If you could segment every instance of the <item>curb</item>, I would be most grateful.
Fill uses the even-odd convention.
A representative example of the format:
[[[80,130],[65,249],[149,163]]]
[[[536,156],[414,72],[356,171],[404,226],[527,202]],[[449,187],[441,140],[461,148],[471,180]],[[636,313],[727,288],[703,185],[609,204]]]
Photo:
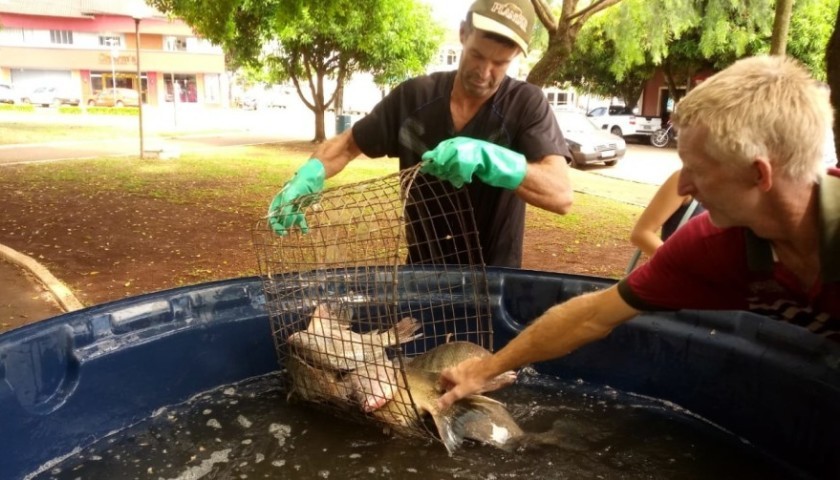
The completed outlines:
[[[0,244],[0,256],[26,269],[34,275],[50,292],[65,312],[69,312],[84,308],[84,306],[75,296],[71,290],[50,273],[48,269],[32,258],[13,249],[4,245]]]

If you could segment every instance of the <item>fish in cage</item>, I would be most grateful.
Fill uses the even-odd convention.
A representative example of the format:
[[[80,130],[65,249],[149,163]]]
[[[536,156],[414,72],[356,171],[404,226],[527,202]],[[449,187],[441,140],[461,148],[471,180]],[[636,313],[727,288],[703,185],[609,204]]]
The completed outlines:
[[[295,370],[290,376],[293,391],[305,398],[321,398],[330,401],[349,401],[359,403],[363,411],[375,410],[392,398],[397,387],[397,369],[387,354],[386,348],[396,346],[422,336],[419,323],[415,318],[406,317],[384,332],[357,333],[352,330],[352,316],[350,308],[330,308],[328,304],[320,304],[316,308],[306,329],[290,335],[287,341]],[[331,377],[334,384],[342,384],[339,388],[343,395],[334,395],[334,387],[324,384]],[[310,390],[310,381],[315,387]],[[330,392],[326,396],[321,392]],[[310,377],[318,377],[313,381]]]
[[[263,220],[252,232],[278,359],[284,368],[289,395],[341,413],[343,418],[379,422],[395,433],[447,439],[447,448],[454,448],[463,436],[437,428],[454,422],[433,409],[431,371],[410,361],[447,344],[469,343],[486,352],[493,345],[487,279],[469,194],[433,177],[422,175],[418,166],[390,175],[357,183],[340,185],[300,198],[299,213],[306,218],[307,232],[294,229],[281,236],[274,234]],[[483,397],[470,400],[476,404],[465,411],[506,411]],[[483,416],[505,419],[501,412]],[[478,441],[493,443],[485,436]]]
[[[361,351],[370,352],[368,347],[355,349],[354,360],[350,363],[330,361],[321,363],[320,367],[306,360],[323,354],[319,342],[308,342],[300,345],[290,340],[290,346],[296,351],[288,359],[287,371],[292,383],[292,394],[309,401],[354,405],[398,435],[423,437],[430,433],[442,442],[450,455],[468,440],[510,451],[548,445],[563,446],[563,435],[557,427],[540,433],[524,432],[502,403],[480,394],[473,394],[442,410],[437,405],[437,400],[442,393],[438,380],[442,371],[468,359],[489,356],[490,352],[477,344],[464,341],[456,341],[442,344],[418,356],[405,359],[403,371],[397,371],[393,362],[382,363],[384,356],[373,360],[359,361]],[[507,386],[516,381],[516,372],[508,371],[491,380],[485,387],[488,392]],[[335,337],[327,342],[345,342],[344,329],[326,329],[323,333]],[[315,315],[329,314],[319,307]],[[343,370],[337,368],[338,364],[353,369]],[[383,369],[393,373],[386,376],[382,374]],[[319,319],[312,318],[310,325]],[[382,347],[382,342],[373,342]]]

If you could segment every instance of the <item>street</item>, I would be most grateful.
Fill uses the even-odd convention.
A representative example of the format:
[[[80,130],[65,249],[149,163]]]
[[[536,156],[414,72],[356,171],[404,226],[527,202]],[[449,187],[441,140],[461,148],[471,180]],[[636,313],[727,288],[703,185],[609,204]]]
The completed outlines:
[[[629,181],[658,185],[662,184],[672,173],[681,167],[681,163],[674,147],[660,148],[654,147],[642,140],[634,144],[632,140],[627,142],[627,151],[624,158],[612,167],[597,165],[588,166],[582,170],[592,173]]]

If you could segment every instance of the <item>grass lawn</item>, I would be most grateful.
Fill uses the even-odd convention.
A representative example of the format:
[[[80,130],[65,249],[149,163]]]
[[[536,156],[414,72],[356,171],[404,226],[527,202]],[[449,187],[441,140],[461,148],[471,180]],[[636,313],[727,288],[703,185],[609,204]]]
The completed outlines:
[[[311,154],[313,146],[306,142],[290,142],[257,146],[229,147],[184,154],[177,160],[143,160],[127,157],[74,160],[3,167],[0,183],[0,202],[6,207],[0,214],[0,242],[40,260],[88,305],[177,286],[256,274],[251,231],[264,215],[271,199]],[[583,171],[570,171],[576,197],[571,213],[561,216],[531,207],[527,211],[523,269],[598,275],[617,278],[621,275],[633,251],[628,239],[632,226],[655,187],[611,179]],[[30,143],[44,137],[100,138],[114,136],[121,129],[105,130],[90,127],[42,126],[35,128],[7,124],[0,126],[0,138],[9,143]],[[398,160],[360,158],[350,163],[342,173],[326,182],[326,187],[363,181],[397,172]]]

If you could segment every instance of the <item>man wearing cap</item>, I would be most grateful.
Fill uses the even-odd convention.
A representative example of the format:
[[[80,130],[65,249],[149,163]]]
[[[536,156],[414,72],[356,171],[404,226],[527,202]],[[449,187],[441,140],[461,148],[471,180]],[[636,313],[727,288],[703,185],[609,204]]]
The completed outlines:
[[[570,153],[545,96],[538,87],[506,76],[507,69],[520,53],[526,53],[536,19],[531,0],[478,0],[473,3],[460,27],[460,39],[463,48],[458,70],[416,77],[400,84],[349,130],[330,139],[319,147],[275,198],[269,209],[269,222],[276,234],[285,235],[292,228],[307,229],[305,217],[293,200],[300,196],[321,191],[325,179],[336,174],[361,153],[371,157],[399,157],[401,170],[423,163],[422,172],[446,181],[419,187],[423,195],[441,195],[440,188],[467,188],[471,200],[481,249],[486,265],[521,267],[525,202],[562,215],[570,209],[572,198],[567,163]],[[412,237],[408,261],[412,263],[474,263],[459,256],[460,245],[441,246],[439,251],[422,247],[425,239]],[[422,227],[437,239],[457,238],[461,232],[453,231],[459,224],[426,212],[434,225]]]

